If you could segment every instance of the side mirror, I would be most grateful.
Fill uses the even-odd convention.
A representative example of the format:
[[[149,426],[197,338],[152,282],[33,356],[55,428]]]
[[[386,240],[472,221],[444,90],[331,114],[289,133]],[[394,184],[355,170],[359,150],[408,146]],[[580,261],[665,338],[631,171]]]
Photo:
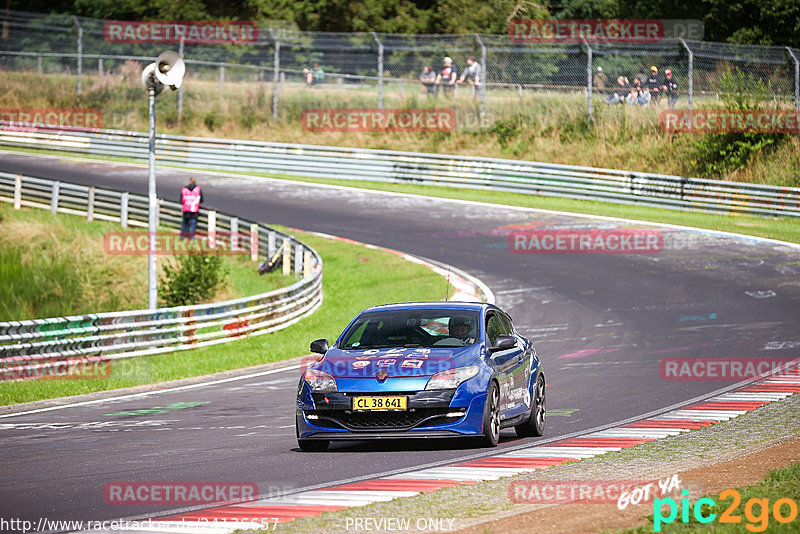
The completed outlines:
[[[494,345],[488,347],[489,354],[510,349],[516,346],[517,342],[516,338],[514,336],[506,335],[499,335],[496,339]]]
[[[324,355],[328,351],[329,347],[328,340],[324,338],[318,339],[311,342],[310,346],[310,350],[312,353],[316,353]]]

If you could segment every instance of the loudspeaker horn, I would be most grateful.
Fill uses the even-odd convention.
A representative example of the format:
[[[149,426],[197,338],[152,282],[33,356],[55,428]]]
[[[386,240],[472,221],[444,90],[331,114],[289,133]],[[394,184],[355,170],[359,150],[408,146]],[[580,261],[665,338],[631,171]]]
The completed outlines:
[[[177,52],[171,51],[165,51],[159,55],[156,61],[154,74],[156,79],[163,84],[169,86],[173,91],[181,86],[185,71],[185,64]]]

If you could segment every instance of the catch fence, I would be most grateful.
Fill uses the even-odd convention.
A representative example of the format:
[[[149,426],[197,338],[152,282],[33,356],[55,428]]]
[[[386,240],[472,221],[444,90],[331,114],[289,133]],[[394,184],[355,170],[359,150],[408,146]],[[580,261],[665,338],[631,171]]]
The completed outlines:
[[[589,119],[613,92],[617,76],[645,81],[651,66],[657,66],[662,80],[666,69],[670,69],[679,87],[678,108],[716,107],[728,91],[743,92],[773,108],[800,109],[800,50],[793,48],[720,43],[668,37],[653,43],[519,43],[504,35],[482,34],[424,35],[405,34],[304,32],[285,28],[261,27],[253,41],[230,44],[160,44],[108,42],[104,34],[105,20],[62,15],[1,11],[0,66],[6,70],[78,75],[74,95],[79,106],[88,84],[114,87],[114,77],[138,83],[140,69],[167,48],[178,49],[186,61],[189,80],[218,82],[221,88],[234,84],[250,87],[256,93],[246,96],[251,113],[263,120],[296,121],[304,108],[400,108],[445,107],[455,109],[459,129],[479,128],[515,114],[528,115],[567,108]],[[481,66],[480,84],[470,84],[470,78],[446,91],[443,85],[429,91],[419,80],[425,65],[439,73],[445,56],[449,56],[462,74],[471,55]],[[324,78],[309,86],[305,71],[317,63],[325,73]],[[177,99],[176,120],[184,113],[183,88]],[[746,75],[733,86],[726,72],[730,70]],[[109,112],[106,127],[123,128]],[[662,98],[656,105],[667,108],[667,98]]]

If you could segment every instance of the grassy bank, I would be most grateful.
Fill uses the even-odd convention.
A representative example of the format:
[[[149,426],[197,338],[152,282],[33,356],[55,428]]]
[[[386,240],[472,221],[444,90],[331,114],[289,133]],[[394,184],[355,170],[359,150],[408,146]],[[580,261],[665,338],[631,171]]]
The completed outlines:
[[[82,217],[66,214],[53,215],[42,209],[15,209],[3,202],[0,206],[0,279],[0,322],[6,321],[147,308],[147,257],[142,255],[116,255],[107,253],[103,246],[106,233],[121,231],[118,224],[97,221],[89,222]],[[220,301],[264,292],[291,284],[295,280],[274,272],[260,277],[248,255],[223,256],[223,269],[227,274],[211,301]],[[172,256],[159,256],[159,265],[176,262]]]
[[[301,239],[320,253],[324,262],[323,305],[314,314],[284,330],[231,343],[157,356],[133,358],[114,362],[110,378],[102,380],[40,380],[0,383],[0,404],[4,405],[166,381],[283,360],[308,354],[308,345],[311,340],[322,337],[335,338],[356,313],[369,306],[384,303],[412,300],[442,300],[447,287],[444,279],[424,267],[406,261],[397,255],[356,245],[300,234]]]
[[[591,128],[587,122],[585,98],[580,92],[527,92],[520,96],[512,90],[491,90],[487,97],[487,116],[482,125],[469,87],[454,99],[429,100],[412,85],[401,92],[395,87],[386,88],[384,107],[448,107],[456,110],[459,124],[466,126],[468,131],[423,133],[419,132],[371,133],[307,132],[299,124],[303,109],[319,107],[373,107],[378,104],[375,90],[333,85],[308,89],[301,84],[285,84],[280,92],[279,120],[272,121],[272,84],[256,81],[253,73],[249,79],[228,80],[222,88],[218,82],[189,77],[184,84],[184,112],[180,122],[177,116],[177,93],[166,92],[157,99],[157,129],[162,133],[324,145],[401,150],[507,158],[642,171],[789,186],[800,186],[800,138],[788,134],[775,143],[759,145],[740,168],[707,170],[700,149],[707,144],[706,134],[667,134],[659,126],[660,107],[608,106],[597,98]],[[140,85],[138,68],[131,66],[110,76],[84,75],[81,107],[101,109],[105,128],[144,131],[147,125],[146,99]],[[8,72],[2,85],[8,90],[0,100],[3,108],[69,108],[75,105],[75,76],[51,73],[41,78],[32,73]],[[695,107],[717,107],[721,104],[710,97],[697,96]],[[29,91],[34,84],[39,90]]]

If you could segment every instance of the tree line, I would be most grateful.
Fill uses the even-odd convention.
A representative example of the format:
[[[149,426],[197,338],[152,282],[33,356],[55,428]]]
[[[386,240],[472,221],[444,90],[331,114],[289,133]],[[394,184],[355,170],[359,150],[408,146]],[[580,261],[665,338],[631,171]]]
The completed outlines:
[[[394,33],[506,33],[509,21],[516,18],[549,19],[696,19],[704,22],[705,40],[747,44],[800,47],[800,0],[635,0],[387,0],[5,0],[6,9],[69,14],[96,18],[126,20],[195,20],[218,19],[250,20],[269,23],[274,22],[276,27],[293,27],[301,30],[342,32],[367,31]]]

